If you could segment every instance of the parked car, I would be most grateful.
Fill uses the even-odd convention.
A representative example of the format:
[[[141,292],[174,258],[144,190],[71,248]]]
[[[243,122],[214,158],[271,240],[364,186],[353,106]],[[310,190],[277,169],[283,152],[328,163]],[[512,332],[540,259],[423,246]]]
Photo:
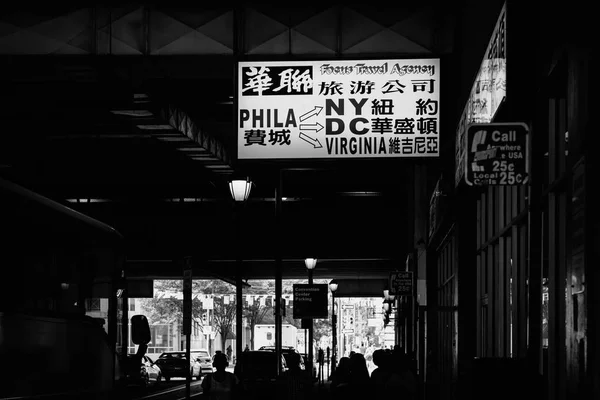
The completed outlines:
[[[144,356],[142,360],[142,367],[145,371],[147,376],[147,383],[153,382],[158,385],[162,379],[162,372],[159,366],[156,365],[148,356]]]
[[[158,365],[162,372],[162,376],[167,382],[173,377],[181,377],[186,378],[189,374],[192,378],[201,379],[202,375],[200,363],[197,359],[196,355],[200,355],[201,350],[192,350],[190,353],[190,360],[187,359],[186,351],[173,351],[163,352],[156,361],[155,364]]]
[[[305,360],[308,359],[306,354],[300,353],[292,346],[282,346],[281,351],[283,356],[286,360],[287,367],[289,367],[290,360],[289,356],[291,353],[295,353],[300,354],[300,370],[306,370],[306,364]],[[313,379],[317,379],[317,363],[313,361],[312,370],[312,375]],[[258,350],[275,351],[275,346],[261,346]]]
[[[125,382],[126,386],[133,386],[148,387],[151,383],[158,384],[162,379],[162,372],[159,366],[158,366],[147,356],[143,356],[140,363],[138,358],[133,354],[127,356],[127,360],[124,364],[125,370]]]
[[[194,366],[199,368],[199,372],[194,371],[194,375],[198,377],[197,373],[201,376],[205,376],[207,374],[211,373],[215,370],[212,365],[213,358],[207,350],[199,350],[196,352],[190,352],[195,358],[196,362]]]
[[[278,392],[281,386],[277,376],[277,371],[276,352],[267,350],[255,350],[253,351],[245,351],[239,355],[235,367],[234,372],[239,379],[246,397],[251,398],[258,396],[261,400],[268,399],[279,399]],[[281,356],[282,371],[284,372],[288,370],[284,355]]]

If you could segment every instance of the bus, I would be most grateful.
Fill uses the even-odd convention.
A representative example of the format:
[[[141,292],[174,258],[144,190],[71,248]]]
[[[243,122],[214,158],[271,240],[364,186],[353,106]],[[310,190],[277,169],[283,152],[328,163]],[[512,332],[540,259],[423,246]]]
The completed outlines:
[[[124,240],[121,234],[110,226],[8,180],[0,178],[0,390],[0,398],[26,398],[57,399],[80,398],[91,399],[110,398],[122,374],[117,355],[126,354],[127,330],[120,328],[127,319],[123,298],[124,284]],[[93,318],[85,308],[99,299],[109,303],[106,318]]]

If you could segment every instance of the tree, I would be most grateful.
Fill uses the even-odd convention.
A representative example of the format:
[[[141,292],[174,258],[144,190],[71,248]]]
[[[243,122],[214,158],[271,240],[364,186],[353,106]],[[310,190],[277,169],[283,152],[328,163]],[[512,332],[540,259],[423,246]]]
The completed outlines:
[[[204,331],[202,316],[207,310],[200,299],[201,295],[213,295],[213,305],[212,320],[205,323],[211,324],[221,336],[223,347],[225,349],[225,342],[231,334],[236,312],[235,300],[225,305],[222,295],[230,296],[235,294],[235,286],[217,279],[192,281],[192,320],[194,325]],[[141,299],[141,303],[151,324],[160,323],[165,323],[181,325],[183,320],[183,292],[182,280],[154,280],[154,297],[149,299]],[[274,324],[273,306],[256,304],[244,306],[244,315],[248,320],[251,330],[251,343],[254,347],[254,328],[257,323]],[[272,296],[275,290],[275,280],[253,280],[250,287],[244,289],[245,295]],[[293,319],[293,308],[286,304],[285,317],[281,318],[283,324],[291,324],[300,328],[300,320]],[[294,283],[305,283],[305,280],[285,280],[282,286],[282,294],[293,294],[292,288]],[[325,283],[325,281],[315,280],[315,283]],[[322,335],[316,334],[315,339],[319,339]],[[330,326],[328,321],[325,325]]]
[[[285,314],[282,318],[282,324],[289,324],[294,326],[297,328],[301,328],[301,319],[293,319],[293,308],[286,305]],[[275,324],[274,312],[269,313],[265,313],[260,323],[267,324]],[[273,307],[269,307],[270,310],[274,311]]]
[[[225,303],[223,296],[215,296],[213,303],[213,319],[212,324],[221,337],[221,348],[225,349],[226,340],[232,331],[232,326],[236,316],[236,304],[233,302]],[[242,340],[242,338],[236,338],[236,340]]]
[[[183,289],[181,280],[156,280],[154,284],[154,297],[142,299],[141,302],[142,307],[146,310],[148,319],[151,324],[164,323],[181,325],[183,320],[183,306],[182,293]],[[202,327],[202,303],[198,298],[193,298],[192,303],[192,322],[198,326]]]
[[[147,316],[151,324],[160,323],[165,323],[181,325],[183,321],[183,280],[154,280],[154,298],[142,299],[141,304],[146,311]],[[216,280],[193,280],[192,285],[192,323],[203,331],[204,324],[202,320],[202,314],[207,312],[198,296],[203,294],[208,295],[228,295],[235,291],[234,286],[222,281]],[[213,307],[213,321],[227,321],[227,315],[221,317],[220,313],[228,313],[230,307]],[[229,327],[228,335],[230,333],[231,327]],[[231,307],[235,308],[235,303]],[[211,324],[208,320],[206,324]],[[223,301],[221,296],[221,305]]]
[[[248,323],[250,326],[250,348],[254,349],[254,328],[256,324],[260,324],[263,320],[268,311],[274,309],[269,306],[262,305],[258,302],[251,305],[249,304],[244,306],[244,317],[248,319]]]

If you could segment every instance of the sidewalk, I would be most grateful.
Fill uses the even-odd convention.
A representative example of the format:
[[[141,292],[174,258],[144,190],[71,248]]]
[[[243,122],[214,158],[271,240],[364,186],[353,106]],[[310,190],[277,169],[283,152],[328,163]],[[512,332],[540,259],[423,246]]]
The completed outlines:
[[[313,387],[313,400],[326,400],[330,399],[330,381],[326,381],[322,383],[316,382]]]

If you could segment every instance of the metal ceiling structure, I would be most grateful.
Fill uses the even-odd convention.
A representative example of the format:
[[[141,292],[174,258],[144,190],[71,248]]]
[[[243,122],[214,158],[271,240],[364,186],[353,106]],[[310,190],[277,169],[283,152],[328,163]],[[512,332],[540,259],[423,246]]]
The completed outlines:
[[[236,60],[243,58],[269,59],[347,57],[445,55],[453,52],[453,29],[457,11],[442,1],[426,5],[397,8],[379,13],[364,7],[323,6],[318,9],[272,9],[259,6],[236,9],[182,10],[135,6],[110,9],[96,7],[64,10],[6,13],[1,20],[6,28],[0,38],[3,107],[0,141],[0,175],[93,217],[117,229],[126,238],[128,263],[132,277],[179,277],[178,258],[192,255],[197,262],[199,275],[232,277],[235,260],[233,209],[226,182],[233,172],[250,175],[255,185],[243,213],[241,251],[246,279],[274,277],[274,237],[282,238],[283,278],[305,278],[304,257],[314,256],[320,260],[313,277],[364,278],[377,279],[400,267],[413,247],[413,160],[302,161],[296,162],[238,162],[234,127],[233,92]],[[276,225],[274,196],[281,179],[283,199],[281,230]],[[328,30],[323,21],[344,21]],[[436,168],[440,165],[434,160],[426,162]],[[446,132],[454,129],[449,118]],[[447,150],[453,147],[450,139],[445,144]]]

